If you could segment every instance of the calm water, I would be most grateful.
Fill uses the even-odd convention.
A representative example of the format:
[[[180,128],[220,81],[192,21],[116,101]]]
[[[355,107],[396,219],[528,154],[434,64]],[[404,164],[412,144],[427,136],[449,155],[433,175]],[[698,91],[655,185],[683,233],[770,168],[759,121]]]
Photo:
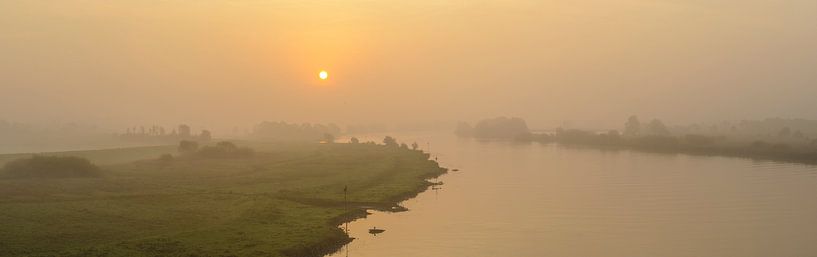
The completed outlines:
[[[405,142],[431,142],[432,151],[444,166],[461,170],[439,178],[446,183],[439,191],[429,191],[403,203],[411,211],[399,213],[377,213],[349,224],[351,235],[357,239],[333,256],[377,257],[456,256],[694,256],[817,256],[817,167],[732,158],[642,153],[627,151],[605,151],[587,148],[571,148],[549,145],[461,140],[452,136],[406,135],[396,137]],[[371,226],[387,229],[385,233],[375,236],[366,233]]]

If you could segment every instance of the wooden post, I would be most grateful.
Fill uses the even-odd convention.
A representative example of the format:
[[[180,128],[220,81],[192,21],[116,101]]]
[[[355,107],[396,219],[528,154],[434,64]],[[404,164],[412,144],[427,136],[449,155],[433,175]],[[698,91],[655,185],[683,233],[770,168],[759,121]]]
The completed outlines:
[[[347,214],[349,213],[348,204],[348,200],[347,196],[348,186],[345,186],[344,189],[344,202],[345,210]],[[349,236],[348,223],[348,219],[345,223],[345,231],[347,235],[348,236]]]

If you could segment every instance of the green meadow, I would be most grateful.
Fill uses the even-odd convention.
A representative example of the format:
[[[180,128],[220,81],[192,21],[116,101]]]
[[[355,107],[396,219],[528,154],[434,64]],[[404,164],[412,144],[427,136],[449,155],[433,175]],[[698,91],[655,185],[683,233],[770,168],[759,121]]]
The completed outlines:
[[[239,158],[190,158],[176,154],[176,146],[163,146],[60,153],[54,155],[72,155],[86,158],[103,168],[102,176],[90,178],[0,178],[0,256],[316,256],[336,248],[350,240],[337,225],[343,220],[361,215],[361,207],[390,208],[402,199],[425,189],[430,184],[424,179],[442,174],[444,170],[422,152],[380,145],[365,144],[267,143],[237,142],[256,150],[254,156]],[[0,159],[3,163],[27,155],[2,155]],[[157,158],[164,153],[175,153],[172,160]],[[348,186],[348,205],[344,200],[344,189]]]

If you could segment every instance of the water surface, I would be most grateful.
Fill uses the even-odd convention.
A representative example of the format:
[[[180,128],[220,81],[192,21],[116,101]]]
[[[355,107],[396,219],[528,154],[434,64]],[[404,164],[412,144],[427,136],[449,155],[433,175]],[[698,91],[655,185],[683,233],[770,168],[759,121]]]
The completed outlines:
[[[418,143],[425,148],[430,141],[431,150],[443,166],[461,169],[439,178],[446,183],[440,190],[430,190],[402,203],[411,211],[398,213],[379,212],[349,224],[350,234],[357,239],[333,256],[413,256],[629,256],[765,256],[816,256],[817,249],[817,167],[735,158],[604,150],[547,145],[459,139],[451,135],[397,135],[398,140]],[[367,233],[367,229],[374,226],[387,229],[385,233],[374,236]]]

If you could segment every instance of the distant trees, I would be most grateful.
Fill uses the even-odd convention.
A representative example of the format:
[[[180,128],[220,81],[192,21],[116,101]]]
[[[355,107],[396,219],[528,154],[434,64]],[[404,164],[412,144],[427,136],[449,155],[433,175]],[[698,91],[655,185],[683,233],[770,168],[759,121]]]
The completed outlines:
[[[356,144],[360,143],[359,139],[355,137],[353,137],[350,139],[350,143],[355,144]]]
[[[781,137],[796,137],[796,131],[800,131],[804,138],[807,137],[817,135],[817,120],[797,119],[769,118],[761,120],[743,120],[738,123],[739,132],[744,135],[762,135],[769,134]],[[789,133],[786,132],[787,129]]]
[[[652,119],[648,124],[642,124],[637,116],[633,115],[627,119],[624,125],[624,130],[623,135],[629,137],[646,136],[650,135],[655,136],[669,136],[671,133],[669,129],[661,120],[657,119]]]
[[[249,157],[255,155],[255,150],[248,147],[239,147],[232,142],[226,141],[221,141],[213,145],[207,145],[199,147],[199,142],[184,140],[179,143],[178,149],[182,156],[187,158],[191,157],[200,158],[230,158]],[[172,161],[174,156],[167,154],[160,157],[158,161],[165,163]]]
[[[175,158],[170,154],[162,154],[158,159],[159,163],[164,164],[169,164],[173,162]]]
[[[24,158],[15,160],[8,163],[4,166],[3,171],[12,178],[63,178],[86,177],[95,177],[101,175],[101,169],[92,163],[88,159],[71,156],[48,156],[36,155],[29,158]]]
[[[305,123],[301,124],[291,124],[284,122],[263,122],[257,125],[256,125],[252,133],[252,136],[258,139],[268,139],[294,141],[311,141],[326,140],[326,134],[337,135],[341,135],[341,130],[336,124],[330,124],[326,125]]]
[[[640,132],[641,128],[641,124],[637,116],[633,115],[629,117],[624,126],[624,135],[627,136],[633,137],[634,136],[638,136]]]
[[[178,126],[178,132],[180,137],[187,138],[191,136],[191,130],[190,126],[186,125],[187,124],[183,124]]]
[[[202,131],[199,136],[199,139],[202,141],[209,141],[212,139],[212,135],[210,131],[208,130],[202,130]]]
[[[665,126],[663,122],[657,119],[654,119],[650,121],[650,122],[647,126],[649,134],[652,135],[662,136],[666,136],[670,135],[670,133],[669,129]]]
[[[407,150],[417,150],[419,149],[419,145],[415,142],[410,145],[403,143],[398,142],[397,139],[391,136],[385,136],[383,140],[382,141],[383,145],[390,148],[397,148]],[[373,144],[373,142],[368,142],[365,144],[369,144],[369,143]]]
[[[183,153],[183,154],[196,152],[199,148],[199,146],[198,142],[194,141],[187,140],[183,140],[179,142],[178,151],[179,153]]]
[[[385,136],[383,140],[384,145],[388,146],[389,147],[397,147],[399,146],[397,140],[394,138],[390,136]]]
[[[181,140],[192,140],[204,142],[210,141],[213,137],[211,131],[207,130],[202,130],[200,134],[196,135],[192,133],[190,126],[185,124],[182,124],[173,129],[171,133],[167,133],[164,127],[154,125],[147,127],[143,126],[137,127],[127,128],[124,134],[119,134],[118,137],[123,140],[142,142],[175,142]]]
[[[525,121],[520,118],[496,117],[498,118],[484,119],[480,121],[472,128],[468,123],[462,122],[459,123],[455,131],[458,136],[466,137],[489,138],[502,138],[511,139],[523,134],[530,133],[529,129]]]
[[[237,147],[234,143],[227,141],[218,142],[215,146],[205,146],[195,152],[195,156],[201,158],[230,158],[249,157],[254,155],[255,153],[254,149],[246,147]]]
[[[639,149],[649,151],[692,153],[767,158],[777,160],[795,160],[810,163],[817,163],[817,139],[813,139],[817,131],[817,121],[801,120],[768,119],[764,121],[743,121],[736,123],[725,121],[713,124],[694,124],[687,126],[675,126],[671,128],[658,119],[652,119],[642,124],[637,115],[628,116],[622,133],[616,130],[601,132],[590,130],[564,129],[560,128],[544,133],[523,133],[511,138],[517,141],[600,146],[607,148]],[[491,135],[492,128],[501,127],[491,125],[504,123],[508,118],[498,118],[481,121],[476,127],[472,128],[466,123],[459,123],[456,134],[466,134],[470,131],[475,135]]]

